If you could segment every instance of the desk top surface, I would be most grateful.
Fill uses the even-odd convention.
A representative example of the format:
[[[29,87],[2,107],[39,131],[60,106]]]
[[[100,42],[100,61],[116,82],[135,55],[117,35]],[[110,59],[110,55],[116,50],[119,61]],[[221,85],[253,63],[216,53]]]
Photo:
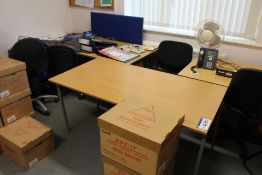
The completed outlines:
[[[153,103],[185,114],[185,119],[184,126],[199,133],[205,134],[208,132],[199,129],[196,127],[201,117],[204,117],[213,120],[223,98],[227,88],[225,87],[212,84],[192,79],[161,72],[125,64],[107,59],[96,59],[49,79],[49,81],[59,85],[109,102],[115,104],[129,97],[133,97],[149,101]]]
[[[191,67],[196,65],[197,63],[197,58],[194,58],[191,62],[191,63],[186,66],[179,74],[180,75],[186,77],[195,79],[223,86],[228,87],[231,81],[231,78],[220,76],[216,75],[216,71],[214,70],[210,70],[199,68],[195,68],[195,72],[196,71],[198,72],[195,74],[191,72]],[[262,66],[251,64],[240,62],[235,61],[231,60],[226,60],[226,61],[242,68],[247,67],[251,68],[262,69]],[[225,64],[222,62],[218,61],[218,66],[222,66],[228,68],[228,69],[232,69],[233,68],[229,65]]]
[[[134,59],[133,59],[129,61],[125,63],[127,64],[133,64],[137,62],[138,62],[143,59],[147,56],[153,53],[154,52],[156,51],[155,50],[151,51],[146,51],[142,53],[137,54],[140,55]],[[82,52],[78,52],[79,55],[86,56],[94,58],[105,58],[107,57],[100,56],[95,53]],[[97,37],[99,38],[96,39],[108,42],[112,42],[117,43],[118,46],[129,45],[130,45],[132,44],[118,41],[110,40],[102,38]],[[109,59],[111,58],[106,58]]]

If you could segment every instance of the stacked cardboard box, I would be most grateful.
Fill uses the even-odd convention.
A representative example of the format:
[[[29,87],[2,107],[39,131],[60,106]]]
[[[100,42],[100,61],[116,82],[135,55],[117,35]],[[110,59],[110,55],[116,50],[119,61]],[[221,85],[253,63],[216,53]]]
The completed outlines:
[[[34,166],[42,159],[48,155],[54,148],[54,145],[52,133],[52,129],[43,124],[36,120],[28,116],[21,119],[6,126],[0,129],[0,136],[1,146],[4,153],[6,155],[12,160],[16,162],[19,165],[25,168],[25,169],[29,169]]]
[[[15,121],[16,120],[33,113],[33,109],[30,95],[31,93],[28,82],[25,63],[15,60],[8,58],[0,58],[0,115],[0,123],[4,126]]]
[[[104,174],[107,175],[142,175],[138,173],[118,163],[106,157],[103,157]],[[171,164],[166,170],[164,174],[167,175],[173,175],[173,170],[174,164]]]
[[[120,103],[106,113],[99,117],[98,120],[100,128],[100,135],[101,153],[104,158],[104,174],[108,175],[121,174],[128,174],[135,175],[139,174],[148,175],[161,175],[163,174],[168,175],[171,171],[178,147],[179,135],[184,118],[182,114],[172,112],[162,107],[135,99],[129,99]]]
[[[0,142],[2,151],[10,158],[26,169],[28,169],[34,166],[54,149],[54,146],[51,127],[50,128],[39,122],[29,116],[34,116],[34,112],[30,95],[31,93],[27,77],[26,71],[26,67],[25,63],[15,60],[8,58],[0,58],[0,129]]]
[[[0,71],[0,115],[3,125],[7,125],[12,122],[25,116],[33,112],[33,109],[30,95],[31,93],[27,77],[26,71],[26,67],[25,63],[15,60],[8,58],[0,58],[0,66],[1,64]]]

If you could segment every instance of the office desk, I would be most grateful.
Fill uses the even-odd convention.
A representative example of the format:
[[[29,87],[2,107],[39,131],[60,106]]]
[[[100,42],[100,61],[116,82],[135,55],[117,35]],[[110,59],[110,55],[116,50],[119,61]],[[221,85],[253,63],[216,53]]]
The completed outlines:
[[[66,124],[69,131],[70,127],[67,117],[62,96],[59,87],[62,86],[87,95],[115,104],[129,97],[135,97],[164,107],[172,111],[177,111],[185,115],[185,121],[183,126],[191,130],[202,134],[203,136],[197,159],[196,167],[194,173],[197,174],[204,147],[207,131],[196,128],[201,117],[204,117],[213,120],[223,98],[227,88],[225,87],[188,78],[184,77],[143,68],[122,63],[107,59],[96,59],[49,79],[49,81],[57,84],[59,97],[60,97]]]
[[[226,91],[226,87],[219,86],[183,77],[139,67],[125,64],[107,59],[96,59],[49,79],[49,81],[56,84],[93,97],[115,104],[129,97],[134,97],[150,101],[154,103],[162,105],[167,108],[180,111],[184,113],[186,117],[184,126],[199,133],[206,134],[207,132],[196,128],[198,122],[201,116],[202,117],[213,119]]]
[[[191,67],[196,65],[197,64],[197,60],[195,57],[191,62],[191,63],[186,66],[179,74],[180,75],[186,77],[203,81],[219,85],[223,86],[228,87],[231,81],[231,78],[220,76],[216,75],[216,71],[214,70],[210,70],[198,68],[194,68],[196,69],[194,70],[198,72],[195,74],[191,72]],[[262,66],[251,64],[240,62],[229,60],[225,60],[228,62],[233,63],[238,66],[242,68],[246,67],[247,68],[251,68],[262,69]],[[229,69],[232,69],[232,67],[228,65],[224,64],[220,61],[218,61],[217,66],[219,67],[220,65]]]
[[[133,59],[129,61],[125,63],[127,64],[134,64],[141,61],[148,56],[149,56],[155,52],[157,50],[152,50],[154,51],[146,51],[142,53],[137,54],[140,55],[134,59]],[[84,52],[81,51],[77,53],[80,55],[85,56],[92,58],[105,58],[105,57],[97,55],[96,53],[92,53]],[[117,46],[130,45],[132,44],[118,41],[110,40],[102,38],[97,37],[99,38],[96,39],[103,41],[115,43],[117,43]]]

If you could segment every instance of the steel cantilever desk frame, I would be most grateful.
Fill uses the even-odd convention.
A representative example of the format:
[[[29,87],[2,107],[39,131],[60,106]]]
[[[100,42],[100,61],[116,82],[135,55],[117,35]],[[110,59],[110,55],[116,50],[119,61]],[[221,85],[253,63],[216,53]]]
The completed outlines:
[[[62,98],[59,86],[65,87],[84,94],[115,104],[129,97],[135,97],[139,99],[146,100],[165,107],[170,110],[178,111],[185,115],[185,121],[183,126],[195,132],[202,134],[202,138],[194,173],[197,174],[204,147],[206,136],[208,131],[205,131],[197,128],[197,124],[201,117],[204,117],[213,120],[223,98],[227,88],[225,87],[192,79],[161,72],[140,67],[126,64],[100,57],[52,78],[48,81],[55,83],[57,87],[67,128],[70,132],[70,127],[65,108],[63,98]]]

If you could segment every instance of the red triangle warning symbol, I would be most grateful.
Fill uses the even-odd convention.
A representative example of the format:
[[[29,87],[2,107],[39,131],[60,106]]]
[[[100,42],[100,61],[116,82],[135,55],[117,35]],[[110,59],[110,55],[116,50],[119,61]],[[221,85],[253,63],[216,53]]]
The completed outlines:
[[[133,110],[127,111],[128,113],[140,118],[151,122],[155,123],[155,118],[154,109],[153,105],[146,107]]]

